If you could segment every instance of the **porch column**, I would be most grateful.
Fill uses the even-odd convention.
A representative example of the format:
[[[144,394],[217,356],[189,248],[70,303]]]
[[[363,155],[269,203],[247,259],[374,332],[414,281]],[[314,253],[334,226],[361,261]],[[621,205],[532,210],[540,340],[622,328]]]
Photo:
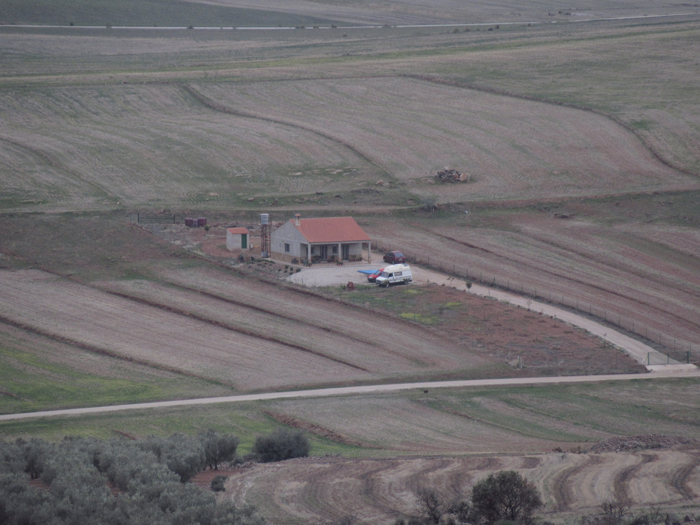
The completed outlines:
[[[338,261],[342,261],[343,260],[342,255],[342,248],[341,243],[338,243],[337,248],[338,257]]]
[[[371,264],[371,241],[369,241],[368,244],[368,264]]]
[[[311,262],[311,243],[307,244],[307,260],[310,264]]]

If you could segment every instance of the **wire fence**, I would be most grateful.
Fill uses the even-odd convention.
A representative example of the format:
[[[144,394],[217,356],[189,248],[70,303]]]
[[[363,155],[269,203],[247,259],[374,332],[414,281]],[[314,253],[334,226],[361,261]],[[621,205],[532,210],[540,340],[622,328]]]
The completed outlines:
[[[171,214],[154,214],[136,213],[130,215],[129,221],[139,224],[175,224],[184,223],[185,217],[181,215]]]
[[[448,264],[437,258],[404,251],[407,261],[461,279],[516,293],[536,300],[558,305],[584,314],[650,342],[660,350],[664,350],[648,357],[650,364],[668,364],[672,362],[691,363],[700,352],[700,345],[698,345],[669,336],[656,329],[651,329],[644,324],[588,302],[543,289],[525,285],[481,270],[471,270],[467,268],[461,268],[456,264]],[[385,253],[391,250],[375,242],[373,246],[377,251]]]

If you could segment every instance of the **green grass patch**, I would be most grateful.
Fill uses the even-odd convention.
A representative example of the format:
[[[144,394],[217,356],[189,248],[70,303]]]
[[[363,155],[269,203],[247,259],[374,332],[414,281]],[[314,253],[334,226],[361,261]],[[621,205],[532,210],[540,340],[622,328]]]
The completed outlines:
[[[87,406],[100,406],[197,397],[212,395],[232,395],[232,389],[206,381],[153,370],[146,367],[103,356],[98,356],[63,344],[34,340],[22,343],[0,344],[0,413],[16,413]]]
[[[700,407],[700,395],[697,391],[697,379],[675,381],[651,380],[635,380],[612,383],[596,383],[577,385],[471,389],[436,393],[435,408],[454,410],[501,428],[533,437],[566,441],[595,441],[606,435],[638,435],[651,433],[700,437],[700,420],[694,415]]]
[[[238,454],[244,455],[250,452],[257,436],[271,433],[282,425],[263,413],[267,406],[261,402],[240,404],[219,404],[193,407],[135,410],[97,415],[45,418],[33,420],[13,421],[0,423],[0,434],[4,439],[29,438],[35,437],[53,441],[60,440],[67,436],[93,437],[100,439],[107,439],[126,434],[138,438],[149,436],[167,436],[177,433],[196,435],[210,428],[222,433],[233,433],[241,439]],[[312,434],[308,434],[312,444],[312,455],[320,456],[330,454],[338,454],[351,456],[368,455],[359,447],[341,444]]]
[[[211,26],[215,27],[228,26],[276,26],[329,25],[334,22],[327,19],[252,9],[235,8],[170,0],[125,0],[118,2],[110,0],[4,0],[0,6],[0,19],[4,23],[29,24],[123,26]]]
[[[390,401],[400,403],[402,399],[424,404],[463,425],[466,417],[481,425],[491,426],[501,439],[511,435],[514,443],[523,438],[568,443],[592,443],[613,435],[659,434],[700,438],[700,393],[696,379],[656,380],[649,379],[604,383],[518,387],[492,387],[461,389],[431,389],[429,394],[419,391],[332,398],[299,399],[291,401],[275,401],[219,404],[191,407],[138,410],[96,415],[48,418],[0,423],[0,433],[7,439],[34,437],[57,440],[69,435],[109,438],[121,433],[138,437],[177,433],[196,434],[208,428],[236,434],[241,440],[240,453],[249,451],[256,436],[268,433],[281,425],[264,413],[269,410],[307,419],[322,428],[337,429],[338,418],[380,418],[385,429],[405,427],[415,439],[419,430],[428,420],[406,420],[404,415],[394,416],[382,408]],[[356,457],[382,456],[389,452],[396,454],[402,438],[394,431],[377,436],[372,426],[359,425],[359,420],[350,437],[369,443],[383,443],[379,449],[347,445],[312,435],[313,455],[337,454]]]
[[[426,325],[435,325],[440,323],[440,319],[438,317],[409,312],[404,312],[399,314],[401,318],[420,323]]]

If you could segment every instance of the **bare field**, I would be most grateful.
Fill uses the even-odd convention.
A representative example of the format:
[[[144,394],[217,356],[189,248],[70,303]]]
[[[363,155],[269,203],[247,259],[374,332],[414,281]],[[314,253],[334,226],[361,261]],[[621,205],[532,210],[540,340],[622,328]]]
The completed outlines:
[[[233,386],[238,390],[268,389],[299,384],[313,384],[320,377],[327,381],[345,381],[361,378],[366,374],[356,368],[279,343],[266,341],[178,315],[141,305],[35,271],[23,272],[2,272],[3,295],[9,303],[3,303],[2,316],[12,322],[110,354],[153,366],[215,380]]]
[[[228,395],[233,391],[230,387],[135,363],[113,358],[14,327],[0,322],[0,413],[11,413],[99,404],[104,405],[160,400],[173,398]]]
[[[561,323],[487,299],[457,297],[448,287],[358,293],[356,305],[230,273],[125,223],[135,213],[215,217],[223,225],[269,212],[281,222],[300,210],[305,216],[353,215],[381,247],[403,250],[431,266],[548,298],[600,317],[621,318],[665,337],[662,350],[683,350],[700,337],[699,195],[700,181],[700,45],[698,16],[569,24],[589,18],[698,12],[697,6],[640,6],[638,2],[595,0],[584,11],[538,2],[528,4],[400,1],[215,0],[200,15],[236,7],[253,22],[264,8],[279,21],[324,15],[341,21],[495,21],[488,26],[267,31],[210,30],[0,29],[0,205],[3,227],[0,237],[0,394],[4,411],[217,394],[402,380],[639,371],[619,350]],[[427,483],[460,493],[492,471],[516,468],[539,486],[548,504],[543,518],[572,522],[604,501],[622,495],[639,506],[657,504],[682,512],[700,512],[700,454],[697,447],[611,453],[591,448],[602,439],[651,433],[700,439],[697,380],[675,379],[589,385],[442,391],[251,403],[244,406],[171,409],[2,424],[6,436],[191,433],[211,427],[241,434],[248,448],[256,436],[280,425],[309,431],[317,454],[348,454],[357,458],[318,457],[232,471],[226,497],[259,504],[271,523],[301,523],[353,514],[368,523],[390,523],[413,510],[413,489]],[[429,177],[447,165],[473,176],[461,185],[434,185]]]
[[[483,456],[462,458],[434,458],[358,460],[311,458],[224,472],[228,476],[226,496],[237,500],[257,503],[270,523],[306,523],[316,520],[337,520],[344,516],[354,515],[363,523],[392,524],[398,517],[415,514],[417,509],[414,491],[420,486],[432,486],[454,497],[467,497],[474,483],[500,470],[515,470],[534,483],[543,495],[546,507],[540,514],[544,519],[560,521],[573,516],[595,512],[598,506],[613,495],[626,496],[635,509],[654,505],[687,513],[699,507],[700,479],[692,473],[700,463],[700,455],[697,448],[689,450],[654,450],[632,453],[580,454],[563,453],[525,456]]]
[[[546,194],[550,197],[690,188],[698,187],[697,180],[674,171],[654,159],[637,137],[617,124],[597,114],[406,78],[370,78],[326,81],[257,83],[247,86],[223,84],[195,86],[197,91],[225,107],[252,116],[300,126],[341,140],[373,161],[417,193],[431,192],[442,202],[458,202],[468,200],[528,198]],[[431,186],[432,176],[444,166],[452,166],[471,176],[473,182],[445,187]]]
[[[0,284],[5,301],[0,308],[3,319],[16,326],[102,353],[167,370],[215,380],[232,386],[241,391],[262,390],[391,378],[410,377],[417,374],[466,373],[493,364],[492,360],[411,324],[377,316],[327,301],[276,290],[271,286],[239,279],[228,279],[222,274],[201,294],[194,290],[181,289],[142,282],[103,283],[102,288],[119,291],[120,295],[110,294],[35,270],[0,272]],[[266,296],[275,307],[267,306],[259,299]]]
[[[135,86],[130,88],[91,88],[50,90],[23,95],[0,93],[0,113],[4,122],[0,132],[0,154],[7,174],[0,183],[6,209],[105,209],[121,206],[193,205],[230,206],[258,193],[286,198],[295,194],[309,194],[316,190],[339,191],[379,176],[374,168],[346,147],[312,133],[279,124],[215,113],[194,100],[184,91],[172,86]]]
[[[490,283],[494,281],[501,286],[560,302],[611,321],[643,336],[651,333],[658,342],[658,334],[665,334],[665,347],[688,350],[700,333],[700,263],[696,256],[697,229],[663,224],[642,225],[625,222],[614,226],[600,224],[593,215],[578,217],[569,210],[567,219],[556,218],[556,209],[542,212],[492,214],[474,207],[469,217],[456,210],[446,215],[456,217],[450,224],[438,219],[435,224],[415,222],[403,231],[390,221],[374,221],[370,231],[381,244],[403,250],[423,262],[446,271]]]
[[[429,3],[421,0],[406,1],[394,0],[386,0],[372,3],[361,0],[356,0],[340,2],[332,0],[319,1],[297,0],[282,3],[276,0],[251,1],[247,0],[190,0],[192,3],[242,8],[256,8],[278,13],[331,18],[342,23],[357,24],[445,24],[508,21],[550,20],[559,6],[545,1],[527,2],[503,2],[496,4],[485,1],[471,2],[466,4],[457,0],[438,0]],[[690,9],[686,6],[667,5],[644,10],[635,2],[628,0],[612,4],[605,0],[597,0],[583,8],[572,8],[567,10],[567,16],[559,12],[558,19],[574,16],[578,19],[586,19],[613,16],[626,16],[686,12]]]

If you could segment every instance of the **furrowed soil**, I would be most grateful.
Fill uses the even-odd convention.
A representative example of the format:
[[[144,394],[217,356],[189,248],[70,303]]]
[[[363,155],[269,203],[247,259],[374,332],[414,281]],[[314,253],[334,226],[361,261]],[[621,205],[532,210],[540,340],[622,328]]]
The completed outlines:
[[[248,87],[223,84],[192,87],[212,108],[301,127],[340,140],[374,162],[418,194],[429,191],[444,203],[468,200],[529,198],[541,195],[545,187],[548,197],[597,194],[601,191],[600,178],[605,178],[605,191],[611,193],[697,188],[697,179],[680,174],[659,162],[632,133],[615,122],[593,113],[409,78],[352,79],[257,83]],[[466,184],[436,186],[429,175],[447,166],[456,166],[472,179]],[[327,104],[335,108],[333,113],[327,112]]]
[[[289,269],[266,263],[238,263],[225,252],[225,227],[258,224],[261,211],[282,222],[293,216],[354,216],[381,250],[401,250],[425,267],[557,303],[647,339],[674,359],[698,362],[700,303],[700,112],[700,32],[696,5],[640,6],[638,2],[594,0],[584,11],[537,3],[394,2],[220,1],[157,8],[128,0],[119,13],[124,24],[224,23],[231,12],[239,24],[403,23],[501,21],[503,25],[270,31],[129,29],[106,28],[118,22],[74,0],[52,1],[33,11],[15,0],[0,5],[0,296],[0,411],[13,412],[308,387],[412,380],[640,372],[639,365],[603,341],[541,315],[439,286],[310,290],[278,282]],[[199,432],[209,427],[241,434],[247,452],[256,436],[280,426],[308,431],[316,454],[341,452],[354,458],[320,457],[232,469],[224,497],[257,504],[271,524],[306,523],[354,515],[366,523],[388,523],[415,512],[415,488],[430,484],[452,495],[468,495],[474,482],[497,470],[515,469],[536,483],[545,498],[544,520],[571,523],[617,496],[637,506],[660,505],[672,523],[699,518],[700,500],[700,425],[697,380],[679,379],[584,385],[447,391],[264,402],[233,406],[162,410],[3,424],[3,434],[16,437]],[[172,245],[132,223],[140,218],[164,223],[206,215],[213,228],[182,233],[180,224],[162,231]],[[466,174],[468,183],[438,184],[433,176],[447,165]],[[47,29],[10,27],[23,20],[67,26]],[[574,23],[582,20],[646,15],[665,17]],[[96,29],[68,27],[69,22],[106,25]]]
[[[573,201],[554,204],[529,202],[509,208],[474,205],[448,207],[428,220],[416,213],[400,222],[372,221],[372,230],[377,243],[387,249],[402,249],[412,260],[452,274],[461,279],[493,284],[540,299],[553,301],[594,316],[661,344],[662,350],[680,357],[690,350],[700,334],[700,260],[698,256],[698,231],[697,192],[678,194],[652,195]],[[677,211],[669,211],[669,202],[682,204]],[[400,233],[399,223],[410,233]]]
[[[533,482],[543,496],[545,510],[538,514],[544,519],[559,522],[581,515],[595,513],[600,505],[613,494],[626,499],[635,511],[641,506],[655,505],[673,513],[692,514],[700,504],[700,479],[691,473],[700,465],[700,449],[697,442],[692,445],[677,445],[673,448],[644,450],[643,441],[638,452],[624,453],[578,453],[564,452],[525,456],[483,455],[459,458],[441,457],[426,457],[410,459],[370,459],[318,458],[298,459],[270,465],[249,465],[233,470],[206,473],[198,478],[203,487],[213,474],[227,476],[225,497],[235,501],[257,503],[270,523],[307,523],[322,520],[338,520],[345,516],[354,516],[362,523],[391,524],[398,518],[419,514],[415,491],[420,487],[431,486],[450,498],[467,498],[474,483],[502,470],[514,470]]]
[[[391,289],[378,296],[376,288],[332,298],[279,282],[262,280],[245,264],[229,270],[197,258],[143,230],[113,219],[74,218],[46,219],[34,221],[10,220],[4,243],[4,270],[0,270],[0,288],[5,299],[0,305],[1,326],[103,356],[199,380],[208,380],[240,392],[327,385],[431,379],[583,374],[644,371],[631,358],[594,337],[534,313],[442,287]],[[65,244],[50,251],[41,249],[51,239]],[[27,262],[32,261],[38,268],[29,268]]]

